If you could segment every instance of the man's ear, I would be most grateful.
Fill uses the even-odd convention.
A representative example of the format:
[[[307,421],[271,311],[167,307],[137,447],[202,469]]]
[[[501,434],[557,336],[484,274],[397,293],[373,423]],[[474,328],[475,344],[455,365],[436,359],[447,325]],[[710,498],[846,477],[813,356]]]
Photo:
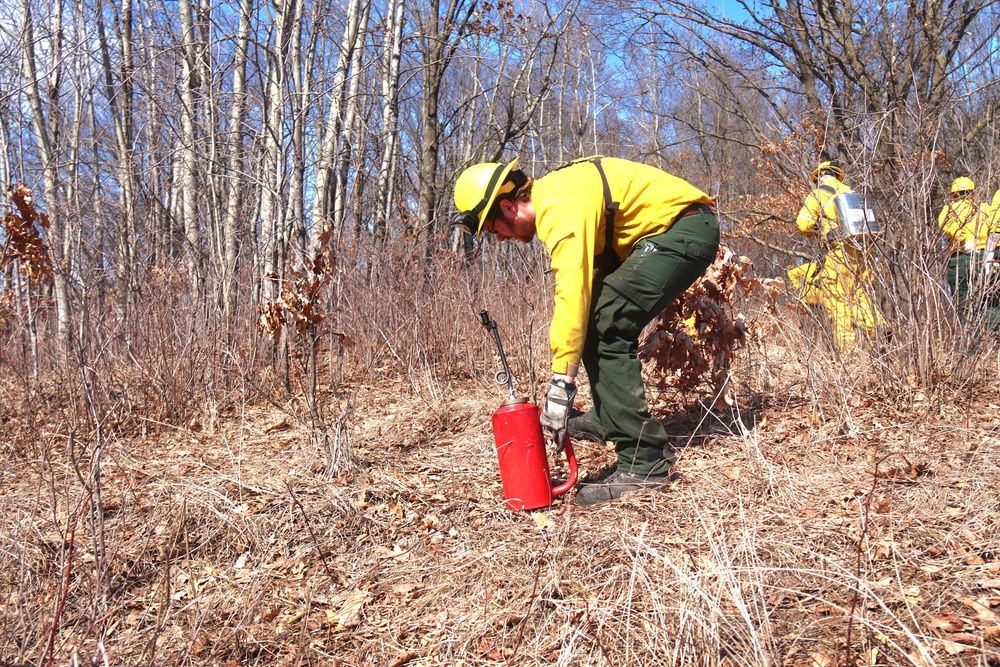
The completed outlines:
[[[501,211],[506,219],[512,219],[516,211],[514,204],[511,200],[507,199],[502,199],[499,203]]]

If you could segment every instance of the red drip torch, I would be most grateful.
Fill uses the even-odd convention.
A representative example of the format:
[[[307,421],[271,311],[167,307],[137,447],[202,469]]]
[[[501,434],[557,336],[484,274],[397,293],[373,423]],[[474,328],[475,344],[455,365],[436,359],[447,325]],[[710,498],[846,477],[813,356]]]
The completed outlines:
[[[495,374],[496,383],[508,385],[509,396],[492,415],[492,422],[506,506],[510,510],[532,510],[550,505],[554,498],[570,490],[576,484],[578,467],[574,451],[567,434],[564,444],[564,449],[570,468],[570,478],[562,484],[555,486],[552,481],[546,455],[546,448],[540,420],[540,409],[525,398],[515,396],[512,378],[500,339],[496,322],[490,319],[486,310],[480,312],[482,324],[492,333],[499,352],[503,368]]]

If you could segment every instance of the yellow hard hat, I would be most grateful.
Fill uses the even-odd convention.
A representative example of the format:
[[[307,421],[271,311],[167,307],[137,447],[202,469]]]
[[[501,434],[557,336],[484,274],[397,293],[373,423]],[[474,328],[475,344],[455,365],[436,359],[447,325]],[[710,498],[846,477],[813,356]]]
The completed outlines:
[[[811,177],[813,182],[817,182],[821,173],[825,171],[831,171],[835,172],[836,178],[842,181],[844,177],[844,172],[837,164],[831,161],[825,161],[820,163],[812,173]]]
[[[964,177],[959,177],[954,180],[949,191],[953,194],[964,192],[971,192],[975,190],[975,184],[970,178],[962,176]]]
[[[470,234],[477,235],[486,216],[497,196],[508,193],[515,188],[515,183],[505,183],[508,173],[517,166],[518,158],[515,157],[511,162],[505,165],[501,163],[480,163],[467,168],[456,181],[454,195],[455,204],[462,216],[453,224],[465,228]]]

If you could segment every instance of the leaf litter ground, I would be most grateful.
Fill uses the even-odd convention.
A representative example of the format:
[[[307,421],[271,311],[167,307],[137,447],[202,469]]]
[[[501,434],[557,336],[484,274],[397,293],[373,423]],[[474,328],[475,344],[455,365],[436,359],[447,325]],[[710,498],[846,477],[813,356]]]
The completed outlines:
[[[497,400],[479,387],[452,387],[440,401],[417,400],[379,387],[355,387],[354,471],[326,480],[323,457],[303,428],[277,411],[252,410],[209,431],[172,428],[116,444],[103,455],[103,557],[99,559],[69,460],[56,449],[40,459],[10,453],[3,473],[1,663],[65,664],[332,665],[967,665],[1000,664],[999,395],[994,387],[970,400],[899,406],[870,396],[852,400],[851,422],[816,419],[816,406],[786,389],[743,400],[742,411],[715,416],[665,395],[658,398],[658,414],[685,449],[670,487],[587,509],[562,499],[541,513],[505,511],[489,424]],[[579,442],[581,475],[596,475],[613,464],[613,451]]]

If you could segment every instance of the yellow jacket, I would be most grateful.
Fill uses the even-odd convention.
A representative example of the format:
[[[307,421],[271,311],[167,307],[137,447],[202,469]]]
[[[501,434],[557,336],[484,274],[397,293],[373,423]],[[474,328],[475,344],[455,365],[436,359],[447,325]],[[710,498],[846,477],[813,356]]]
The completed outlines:
[[[946,203],[938,217],[940,227],[949,240],[949,252],[971,252],[985,249],[989,232],[988,217],[984,216],[980,207],[970,197],[966,197]]]
[[[555,301],[550,333],[550,343],[553,353],[552,372],[566,374],[568,365],[579,365],[585,341],[593,287],[594,261],[605,249],[605,230],[603,185],[597,168],[590,161],[580,161],[550,173],[532,183],[531,198],[536,217],[536,233],[549,252],[555,277]],[[639,240],[665,232],[680,212],[693,203],[711,203],[710,197],[685,181],[653,167],[617,158],[602,158],[601,163],[608,180],[613,201],[619,202],[619,209],[615,216],[614,251],[620,261],[625,261]]]
[[[996,234],[1000,233],[1000,188],[995,193],[991,202],[986,202],[982,204],[980,209],[986,226],[988,234]]]
[[[852,192],[851,188],[838,180],[828,187],[822,186],[815,189],[807,196],[796,218],[796,223],[800,231],[807,236],[814,236],[818,232],[824,237],[839,228],[835,206],[832,202],[833,197],[838,194]]]

